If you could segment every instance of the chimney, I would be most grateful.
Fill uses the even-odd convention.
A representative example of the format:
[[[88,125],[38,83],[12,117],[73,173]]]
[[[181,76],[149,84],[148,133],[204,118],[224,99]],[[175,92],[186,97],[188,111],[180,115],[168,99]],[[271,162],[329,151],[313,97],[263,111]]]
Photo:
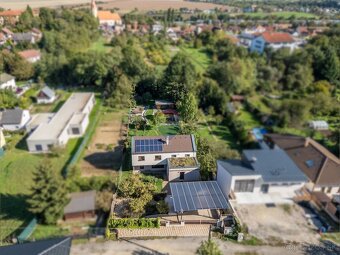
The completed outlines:
[[[166,145],[169,145],[169,136],[166,136]]]
[[[250,161],[254,163],[255,162],[257,161],[257,158],[254,156],[253,156]]]

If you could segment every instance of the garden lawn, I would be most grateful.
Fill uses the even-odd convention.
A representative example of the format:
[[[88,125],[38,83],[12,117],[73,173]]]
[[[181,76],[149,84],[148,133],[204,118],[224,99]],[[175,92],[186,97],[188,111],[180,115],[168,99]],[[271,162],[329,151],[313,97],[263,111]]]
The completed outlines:
[[[24,227],[33,217],[27,210],[27,207],[25,201],[30,192],[30,189],[33,184],[33,173],[37,165],[44,160],[45,155],[30,154],[27,150],[25,141],[26,137],[16,134],[7,139],[9,149],[5,153],[5,154],[0,160],[0,240],[2,240],[12,233],[20,233],[20,227]],[[78,145],[81,138],[77,139],[71,139],[68,143],[66,148],[58,158],[50,158],[54,169],[59,172],[64,168],[65,164],[73,153]]]
[[[97,41],[93,43],[89,49],[90,51],[94,51],[102,53],[107,53],[111,51],[112,50],[112,46],[108,45],[108,44],[105,39],[106,38],[100,37]]]
[[[131,128],[129,130],[129,136],[150,136],[169,135],[174,135],[178,134],[179,130],[179,127],[176,125],[161,125],[157,127],[156,126],[152,126],[151,129],[139,130],[138,130]]]
[[[237,119],[244,123],[245,128],[248,130],[249,130],[256,127],[260,127],[261,125],[260,121],[255,118],[253,114],[249,112],[242,107],[241,107],[239,111],[240,112],[238,116],[237,114]]]
[[[210,57],[206,52],[204,48],[197,49],[189,46],[181,46],[180,49],[180,51],[186,55],[192,62],[196,68],[197,71],[203,73],[204,73],[209,66],[212,62],[211,58]]]
[[[199,121],[198,126],[197,135],[206,138],[210,141],[215,141],[219,143],[221,143],[230,148],[239,150],[240,148],[236,140],[231,133],[229,129],[226,125],[222,124],[219,124],[214,117],[206,116],[204,118]]]

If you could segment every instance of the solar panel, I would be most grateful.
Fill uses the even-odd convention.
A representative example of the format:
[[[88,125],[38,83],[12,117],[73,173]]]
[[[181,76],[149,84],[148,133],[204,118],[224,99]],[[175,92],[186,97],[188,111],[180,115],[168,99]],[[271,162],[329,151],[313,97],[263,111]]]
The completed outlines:
[[[229,204],[227,200],[221,190],[216,181],[209,181],[205,182],[199,181],[201,182],[188,182],[174,183],[170,183],[170,186],[174,208],[175,212],[179,212],[194,211],[202,209],[229,209]]]
[[[162,152],[163,150],[163,142],[159,139],[146,139],[142,140],[136,140],[135,143],[135,152]]]

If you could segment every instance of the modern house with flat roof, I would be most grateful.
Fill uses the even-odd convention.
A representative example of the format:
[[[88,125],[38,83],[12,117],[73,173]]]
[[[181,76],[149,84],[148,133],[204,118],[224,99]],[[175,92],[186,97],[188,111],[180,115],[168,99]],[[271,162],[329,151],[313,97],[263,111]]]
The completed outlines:
[[[177,180],[182,181],[186,180],[190,181],[199,180],[199,166],[196,157],[196,152],[197,150],[194,135],[169,135],[167,136],[138,136],[132,137],[131,146],[132,160],[132,164],[134,172],[142,172],[161,173],[167,176],[168,180]]]
[[[89,116],[95,103],[94,93],[73,93],[60,109],[46,124],[46,120],[38,126],[29,136],[26,141],[30,152],[40,153],[41,152],[47,152],[55,146],[58,147],[64,147],[70,138],[80,137],[84,134],[89,123]]]
[[[286,199],[291,199],[296,195],[295,191],[299,190],[307,182],[307,178],[303,173],[283,150],[277,147],[270,148],[263,143],[262,149],[244,150],[242,156],[242,160],[217,160],[217,181],[225,195],[228,196],[232,193],[236,195],[236,200],[238,197],[242,197],[242,193],[273,194],[278,198],[276,202],[285,200]],[[271,202],[264,199],[264,203]],[[259,199],[256,203],[260,203]]]

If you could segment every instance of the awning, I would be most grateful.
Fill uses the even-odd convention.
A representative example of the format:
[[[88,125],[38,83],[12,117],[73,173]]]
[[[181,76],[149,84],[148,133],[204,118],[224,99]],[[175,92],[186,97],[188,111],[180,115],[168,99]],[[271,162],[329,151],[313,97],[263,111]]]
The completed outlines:
[[[230,207],[228,201],[222,192],[216,181],[201,181],[197,182],[182,182],[170,183],[170,188],[175,212],[181,213],[183,212],[194,211],[204,209],[229,209]]]

